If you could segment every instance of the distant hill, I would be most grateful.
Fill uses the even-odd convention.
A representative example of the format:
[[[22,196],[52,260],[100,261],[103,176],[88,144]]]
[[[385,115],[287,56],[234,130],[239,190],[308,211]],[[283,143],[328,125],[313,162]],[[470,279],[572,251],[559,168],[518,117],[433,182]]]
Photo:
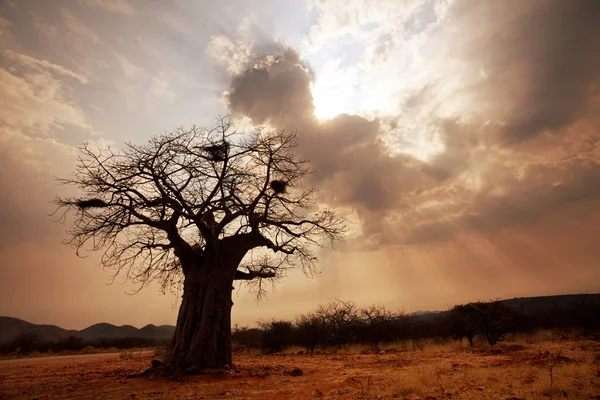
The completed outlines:
[[[503,305],[524,315],[528,316],[545,312],[550,312],[555,309],[562,308],[570,308],[584,302],[589,302],[593,304],[600,304],[600,294],[570,294],[566,295],[556,295],[546,296],[528,297],[499,300]],[[419,311],[411,314],[419,319],[424,320],[430,320],[438,316],[441,316],[449,311]]]
[[[157,326],[149,324],[139,330],[140,337],[145,338],[171,338],[175,330],[175,326],[165,325]]]
[[[516,298],[504,300],[501,301],[504,305],[526,316],[540,313],[550,311],[557,308],[570,308],[584,302],[588,302],[594,304],[600,304],[600,294],[569,294],[567,295],[559,295],[534,297]]]
[[[117,326],[107,323],[98,323],[79,331],[79,336],[85,340],[98,339],[100,338],[105,339],[112,339],[128,337],[137,337],[140,330],[130,325]]]
[[[175,326],[161,325],[163,326],[148,325],[140,329],[134,327],[130,325],[118,326],[106,323],[99,323],[79,331],[75,330],[68,330],[52,325],[37,325],[16,318],[0,316],[0,344],[9,342],[23,334],[34,334],[42,341],[54,342],[72,336],[80,337],[87,341],[102,339],[117,339],[129,337],[163,340],[171,338],[175,330]]]
[[[56,341],[72,335],[77,335],[79,331],[71,330],[67,330],[54,325],[37,325],[15,318],[0,316],[0,343],[4,343],[9,342],[21,334],[34,334],[44,341]]]

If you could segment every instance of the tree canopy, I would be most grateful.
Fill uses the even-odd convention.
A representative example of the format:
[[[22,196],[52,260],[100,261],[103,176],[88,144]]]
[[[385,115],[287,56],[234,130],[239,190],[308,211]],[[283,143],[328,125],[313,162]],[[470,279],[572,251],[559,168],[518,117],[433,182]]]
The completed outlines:
[[[316,188],[305,186],[305,179],[310,172],[310,163],[296,155],[298,140],[295,132],[258,130],[253,133],[238,132],[228,118],[222,118],[213,130],[194,127],[154,136],[144,145],[128,144],[120,151],[95,149],[86,144],[82,146],[76,170],[72,177],[60,179],[61,183],[78,187],[81,196],[56,199],[57,211],[63,220],[70,214],[73,218],[67,243],[78,250],[103,250],[101,265],[114,270],[116,276],[123,276],[143,286],[153,280],[159,281],[164,289],[177,286],[203,256],[221,243],[231,243],[238,253],[231,257],[244,263],[237,263],[234,280],[256,281],[259,295],[263,292],[262,279],[281,277],[287,268],[298,266],[307,274],[315,273],[315,250],[325,240],[342,239],[345,231],[343,220],[328,209],[316,210]]]

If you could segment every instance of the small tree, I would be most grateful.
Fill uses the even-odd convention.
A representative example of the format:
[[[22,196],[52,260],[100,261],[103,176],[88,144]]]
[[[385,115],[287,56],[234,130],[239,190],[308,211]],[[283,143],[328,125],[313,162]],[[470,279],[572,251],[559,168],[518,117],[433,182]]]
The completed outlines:
[[[397,316],[392,313],[382,306],[378,305],[374,305],[359,310],[360,325],[360,331],[359,335],[362,342],[376,344],[380,342],[390,342],[394,340],[397,335],[394,328]]]
[[[497,301],[473,303],[477,313],[477,320],[480,335],[492,346],[503,340],[506,333],[510,330],[511,314],[510,310],[506,308],[503,304]]]
[[[487,302],[475,302],[456,306],[450,311],[453,318],[455,332],[459,335],[467,337],[471,346],[473,345],[473,337],[477,334],[492,346],[501,341],[509,330],[513,316],[511,311],[501,303],[497,301],[491,301]]]
[[[461,340],[464,336],[472,348],[473,345],[473,340],[477,333],[478,328],[477,319],[477,311],[471,302],[470,304],[454,306],[449,312],[450,325],[450,329],[454,337]]]
[[[346,344],[354,342],[359,321],[357,309],[355,303],[348,301],[336,300],[324,305],[319,305],[315,311],[316,317],[326,322],[325,329],[328,334],[325,344],[340,347]]]
[[[296,341],[300,346],[304,347],[309,354],[313,354],[318,346],[322,346],[326,344],[329,337],[328,327],[329,328],[328,322],[323,314],[318,312],[301,315],[297,318],[295,323],[296,327]]]
[[[88,245],[91,250],[104,250],[100,264],[143,286],[154,279],[160,281],[163,289],[183,284],[183,295],[173,339],[166,353],[165,364],[171,370],[190,368],[216,368],[231,364],[231,328],[230,319],[233,283],[237,280],[253,283],[258,296],[264,293],[264,280],[282,277],[287,267],[300,266],[306,274],[313,274],[316,260],[313,248],[322,245],[322,239],[333,241],[342,237],[345,229],[342,220],[329,210],[314,211],[315,189],[304,187],[304,179],[310,171],[309,161],[298,158],[294,153],[298,143],[295,133],[258,131],[254,134],[238,134],[228,119],[221,119],[216,129],[178,129],[171,133],[153,137],[146,145],[127,144],[123,152],[97,151],[83,145],[75,175],[60,182],[80,188],[82,195],[76,198],[58,198],[56,202],[63,218],[70,213],[75,217],[68,241],[78,252]]]
[[[27,333],[22,333],[12,340],[12,347],[16,353],[25,355],[29,354],[38,349],[40,342],[40,338],[36,333],[32,332],[25,332]]]

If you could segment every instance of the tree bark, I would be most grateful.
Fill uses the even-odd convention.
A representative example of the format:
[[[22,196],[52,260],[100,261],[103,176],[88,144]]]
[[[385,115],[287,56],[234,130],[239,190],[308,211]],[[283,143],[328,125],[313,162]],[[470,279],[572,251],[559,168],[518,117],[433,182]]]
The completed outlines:
[[[190,368],[201,369],[213,369],[231,366],[232,359],[231,350],[231,333],[232,283],[227,270],[216,265],[203,265],[192,269],[185,277],[182,301],[179,311],[175,332],[165,358],[165,366],[172,371],[185,370]]]
[[[175,371],[190,369],[214,369],[232,365],[231,344],[231,318],[233,282],[236,278],[237,268],[247,251],[261,244],[264,239],[261,235],[245,234],[225,238],[208,244],[202,256],[191,256],[188,251],[186,257],[179,257],[184,273],[184,286],[182,299],[174,335],[165,357],[165,364],[168,370]],[[271,275],[255,273],[251,278]]]

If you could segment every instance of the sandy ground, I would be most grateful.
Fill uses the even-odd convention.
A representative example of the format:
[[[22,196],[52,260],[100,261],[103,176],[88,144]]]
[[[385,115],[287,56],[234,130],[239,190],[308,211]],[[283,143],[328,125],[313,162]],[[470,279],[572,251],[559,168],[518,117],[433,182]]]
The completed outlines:
[[[147,368],[152,357],[150,352],[134,353],[132,358],[122,358],[120,354],[100,354],[0,361],[0,399],[274,399],[403,399],[426,400],[457,399],[550,399],[550,366],[558,355],[559,359],[553,371],[552,399],[600,399],[600,343],[588,342],[560,342],[562,343],[506,344],[494,349],[487,348],[471,349],[454,345],[439,346],[429,345],[422,351],[404,350],[400,347],[389,348],[382,354],[361,354],[359,348],[341,351],[336,354],[304,355],[263,355],[243,353],[234,355],[235,369],[226,373],[186,376],[180,382],[162,378],[126,378],[131,374]],[[290,372],[297,367],[303,370],[303,376],[291,376]]]

